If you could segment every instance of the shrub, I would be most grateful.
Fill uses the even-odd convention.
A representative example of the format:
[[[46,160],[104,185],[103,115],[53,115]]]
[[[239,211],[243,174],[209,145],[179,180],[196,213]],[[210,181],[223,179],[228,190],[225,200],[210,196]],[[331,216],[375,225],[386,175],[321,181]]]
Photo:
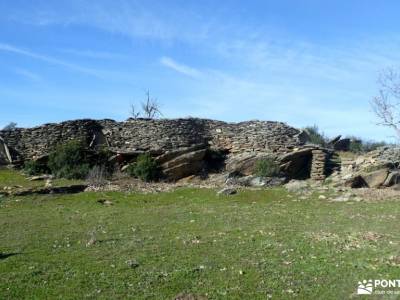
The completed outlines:
[[[39,175],[44,174],[49,172],[49,170],[46,164],[43,163],[38,161],[30,160],[31,161],[26,161],[24,164],[24,172],[28,175],[32,176],[33,175]]]
[[[381,147],[389,145],[389,144],[383,141],[382,142],[368,141],[355,137],[348,137],[351,139],[349,151],[356,153],[367,152],[375,150]]]
[[[319,128],[315,125],[313,126],[309,126],[304,128],[304,129],[308,134],[310,138],[309,141],[310,143],[318,145],[325,146],[327,142],[327,139],[323,133],[319,131]]]
[[[86,149],[83,143],[79,141],[73,140],[64,144],[57,146],[54,151],[50,153],[49,158],[48,166],[51,171],[56,177],[60,177],[68,179],[85,179],[90,169],[90,165],[87,156]]]
[[[140,178],[142,180],[147,182],[154,181],[160,178],[160,169],[157,163],[150,155],[150,154],[145,153],[147,154],[140,154],[138,157],[136,162],[132,164],[128,167],[127,172],[132,176]]]
[[[255,173],[257,176],[264,177],[273,177],[279,175],[279,166],[275,161],[273,158],[267,158],[259,160],[256,164]]]
[[[90,163],[94,166],[101,167],[105,176],[106,177],[107,177],[111,176],[115,169],[115,163],[109,159],[113,156],[109,149],[102,147],[97,152],[91,160]]]
[[[357,153],[364,152],[364,148],[363,141],[360,139],[352,138],[350,139],[349,150],[350,152]]]
[[[109,175],[104,165],[95,165],[89,172],[87,178],[87,182],[89,185],[96,186],[101,186],[106,184],[108,175]]]

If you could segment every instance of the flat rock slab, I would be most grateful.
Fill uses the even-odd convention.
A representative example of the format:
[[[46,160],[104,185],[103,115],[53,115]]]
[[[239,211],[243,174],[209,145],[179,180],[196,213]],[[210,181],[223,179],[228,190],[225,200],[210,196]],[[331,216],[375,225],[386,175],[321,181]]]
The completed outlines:
[[[364,180],[370,188],[376,188],[382,186],[387,178],[389,173],[387,169],[383,169],[379,170],[367,173],[362,173],[360,174]]]
[[[6,192],[8,197],[9,196],[24,196],[31,195],[52,194],[70,194],[83,192],[87,187],[87,185],[72,185],[68,186],[52,187],[39,188],[25,189]]]
[[[225,188],[221,189],[221,190],[217,192],[217,195],[233,195],[237,193],[237,190],[234,188]]]

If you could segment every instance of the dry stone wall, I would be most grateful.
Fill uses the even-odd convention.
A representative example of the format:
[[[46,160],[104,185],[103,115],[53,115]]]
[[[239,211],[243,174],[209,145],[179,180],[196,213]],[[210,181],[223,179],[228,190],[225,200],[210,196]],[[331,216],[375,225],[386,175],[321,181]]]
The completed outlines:
[[[325,151],[321,149],[316,149],[312,150],[312,157],[311,172],[310,176],[313,180],[317,181],[321,181],[325,180],[326,176],[326,161],[327,155]]]
[[[210,144],[214,147],[220,149],[228,149],[231,153],[254,152],[288,153],[297,147],[304,144],[305,140],[302,134],[302,132],[281,122],[261,121],[252,121],[237,123],[227,123],[207,120],[206,124],[207,132],[209,132],[211,137]]]
[[[41,126],[30,128],[17,128],[12,130],[0,131],[0,136],[4,141],[10,150],[13,161],[36,158],[40,157],[49,153],[55,146],[68,140],[79,139],[89,143],[95,134],[101,131],[101,126],[96,121],[87,119],[82,120],[68,121],[56,124],[45,124]]]
[[[187,119],[162,119],[158,120],[138,119],[130,119],[124,122],[117,122],[113,120],[91,120],[87,119],[62,122],[57,124],[47,124],[32,128],[21,128],[5,131],[0,131],[0,136],[10,151],[13,161],[36,158],[46,155],[58,144],[73,139],[79,139],[85,141],[89,146],[107,145],[113,152],[126,153],[138,151],[154,151],[160,154],[173,150],[199,145],[220,149],[227,149],[231,154],[246,152],[270,152],[280,154],[289,152],[305,143],[301,131],[280,122],[253,121],[237,123],[233,123],[204,119],[189,118]]]
[[[173,150],[199,144],[207,144],[207,133],[205,130],[205,124],[204,120],[198,119],[163,119],[159,120],[143,119],[132,119],[125,122],[117,122],[109,120],[102,120],[98,122],[102,127],[102,132],[110,148],[115,152],[154,151],[164,152],[168,150]]]

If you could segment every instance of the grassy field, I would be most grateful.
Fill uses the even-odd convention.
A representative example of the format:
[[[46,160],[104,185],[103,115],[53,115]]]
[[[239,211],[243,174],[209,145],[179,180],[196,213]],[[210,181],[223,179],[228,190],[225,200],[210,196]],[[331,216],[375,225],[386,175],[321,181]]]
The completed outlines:
[[[23,174],[14,170],[8,169],[0,169],[0,191],[5,187],[11,187],[34,188],[39,188],[45,186],[45,181],[41,180],[42,181],[31,181],[26,178]],[[52,183],[54,187],[55,186],[61,186],[66,185],[79,184],[83,182],[80,180],[55,179],[53,179]]]
[[[358,280],[373,278],[400,278],[399,224],[398,220],[400,209],[399,202],[363,203],[329,203],[318,199],[300,200],[281,189],[261,191],[243,191],[233,196],[216,196],[215,191],[203,189],[181,189],[174,192],[148,195],[115,193],[86,193],[64,196],[44,196],[9,198],[1,198],[0,207],[0,299],[73,299],[92,298],[115,299],[173,299],[179,292],[206,296],[210,299],[253,299],[284,298],[341,299],[353,297]],[[110,200],[114,205],[102,205],[97,200]]]
[[[211,299],[284,299],[288,298],[313,299],[345,299],[354,297],[358,281],[364,279],[400,279],[400,226],[398,221],[400,206],[395,200],[373,203],[356,202],[330,203],[315,196],[303,201],[281,189],[258,191],[242,191],[232,196],[216,196],[215,191],[204,189],[180,189],[173,192],[156,194],[88,193],[60,196],[51,195],[0,199],[0,299],[172,299],[179,293],[201,295]],[[100,204],[98,200],[110,200],[112,205]]]

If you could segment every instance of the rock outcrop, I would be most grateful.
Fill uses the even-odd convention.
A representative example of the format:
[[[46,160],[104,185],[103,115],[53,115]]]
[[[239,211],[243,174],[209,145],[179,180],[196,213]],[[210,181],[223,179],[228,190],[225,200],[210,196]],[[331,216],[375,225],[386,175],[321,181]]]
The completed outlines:
[[[383,147],[362,155],[353,158],[345,157],[341,159],[341,168],[340,172],[337,172],[330,178],[338,184],[342,184],[354,188],[367,187],[374,188],[396,186],[400,180],[400,172],[399,168],[400,164],[400,148],[394,147]]]
[[[253,151],[251,152],[239,153],[229,156],[226,162],[226,169],[229,173],[233,173],[239,175],[248,176],[254,174],[257,162],[267,157],[270,157],[270,154],[263,152],[259,152]]]
[[[168,179],[172,180],[176,180],[195,174],[199,173],[204,167],[204,159],[207,149],[196,146],[187,149],[178,151],[174,151],[176,154],[176,156],[171,156],[172,153],[167,153],[157,158],[159,162],[162,162],[161,166],[164,174]]]

